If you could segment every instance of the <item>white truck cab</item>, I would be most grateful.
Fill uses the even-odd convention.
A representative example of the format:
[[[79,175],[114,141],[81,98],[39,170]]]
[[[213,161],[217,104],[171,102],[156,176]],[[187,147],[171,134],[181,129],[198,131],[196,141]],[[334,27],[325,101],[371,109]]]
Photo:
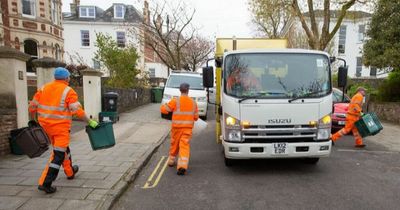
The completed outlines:
[[[184,71],[172,71],[166,82],[165,86],[162,100],[162,104],[167,103],[173,98],[180,96],[180,92],[179,88],[180,84],[184,83],[188,83],[190,86],[189,93],[189,97],[195,100],[198,106],[199,116],[206,121],[207,117],[207,108],[208,104],[207,99],[207,93],[203,86],[203,79],[200,73]]]
[[[331,142],[330,138],[332,106],[331,64],[333,60],[327,53],[320,51],[297,49],[257,49],[244,47],[238,50],[234,49],[231,51],[223,50],[230,47],[226,39],[217,40],[221,49],[217,49],[216,58],[216,93],[216,103],[218,110],[216,117],[216,133],[217,141],[222,143],[224,150],[225,166],[231,166],[235,159],[272,158],[303,158],[310,163],[317,163],[320,157],[329,156],[331,151]],[[213,67],[204,67],[203,72],[204,81],[207,88],[213,87]],[[241,48],[240,41],[246,44],[252,43],[252,39],[233,41]],[[339,74],[346,75],[348,70],[340,66]],[[262,43],[264,40],[255,40],[255,43]]]

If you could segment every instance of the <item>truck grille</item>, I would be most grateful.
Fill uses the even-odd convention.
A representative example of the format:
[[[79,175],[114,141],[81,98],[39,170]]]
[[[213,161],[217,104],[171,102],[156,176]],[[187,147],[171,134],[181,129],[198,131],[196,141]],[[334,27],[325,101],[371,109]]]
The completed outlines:
[[[307,125],[288,125],[266,126],[262,126],[252,126],[242,129],[243,134],[242,138],[244,139],[244,143],[259,143],[292,142],[312,142],[316,140],[317,134],[317,128],[313,126]]]

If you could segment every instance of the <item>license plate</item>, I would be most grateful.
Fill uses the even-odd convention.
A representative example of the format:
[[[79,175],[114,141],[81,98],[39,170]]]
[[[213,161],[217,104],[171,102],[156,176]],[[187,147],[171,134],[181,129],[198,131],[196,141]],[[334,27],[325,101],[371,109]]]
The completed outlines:
[[[103,117],[103,121],[107,122],[110,121],[111,121],[109,117]]]
[[[345,125],[345,121],[338,121],[338,125]]]
[[[282,154],[286,154],[288,153],[287,148],[287,143],[273,143],[273,147],[274,149],[273,154],[277,154],[278,155]]]

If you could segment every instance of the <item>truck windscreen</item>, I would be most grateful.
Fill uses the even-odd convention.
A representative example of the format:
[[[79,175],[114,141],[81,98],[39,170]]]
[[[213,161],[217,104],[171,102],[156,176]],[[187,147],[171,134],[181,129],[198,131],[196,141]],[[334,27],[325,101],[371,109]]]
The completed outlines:
[[[200,90],[204,90],[202,77],[198,76],[193,76],[175,75],[171,75],[168,81],[167,82],[166,87],[175,88],[179,88],[181,83],[188,83],[190,87],[190,89]]]
[[[282,53],[244,53],[242,54],[235,54],[226,56],[224,63],[224,85],[225,93],[231,96],[241,98],[290,98],[302,96],[313,97],[320,97],[329,93],[331,89],[330,78],[330,65],[328,57],[322,54]]]

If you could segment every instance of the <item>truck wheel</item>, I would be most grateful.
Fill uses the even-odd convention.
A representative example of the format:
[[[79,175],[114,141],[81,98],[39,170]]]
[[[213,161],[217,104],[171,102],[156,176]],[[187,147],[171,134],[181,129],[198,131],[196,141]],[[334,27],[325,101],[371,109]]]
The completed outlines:
[[[319,160],[319,158],[307,158],[303,160],[306,162],[304,163],[311,164],[317,164]]]
[[[234,165],[234,161],[235,160],[231,159],[224,157],[224,162],[226,167],[231,167]]]

